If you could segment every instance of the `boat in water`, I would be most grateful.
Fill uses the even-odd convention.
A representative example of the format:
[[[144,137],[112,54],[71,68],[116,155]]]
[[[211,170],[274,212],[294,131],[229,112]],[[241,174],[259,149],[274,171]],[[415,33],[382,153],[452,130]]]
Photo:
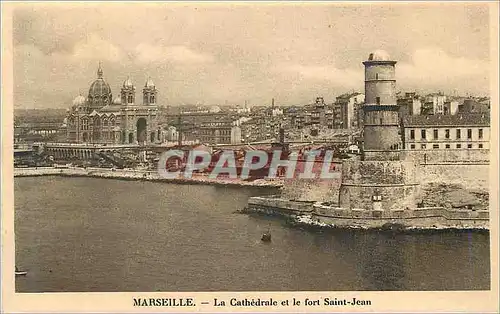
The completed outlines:
[[[23,271],[18,269],[16,265],[15,267],[15,274],[16,278],[18,276],[25,276],[27,275],[27,271]]]
[[[271,233],[268,231],[262,235],[261,241],[266,242],[270,242],[271,240]]]

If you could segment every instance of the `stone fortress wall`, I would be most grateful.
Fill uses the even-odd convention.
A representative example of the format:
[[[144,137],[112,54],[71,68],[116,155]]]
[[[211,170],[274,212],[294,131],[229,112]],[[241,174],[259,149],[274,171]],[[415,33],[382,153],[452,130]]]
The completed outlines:
[[[455,164],[459,163],[476,164],[488,164],[490,159],[490,149],[484,149],[430,149],[428,150],[406,150],[401,152],[405,159],[412,159],[421,164],[443,164],[450,163]]]
[[[430,183],[458,184],[467,189],[488,191],[490,182],[489,177],[489,164],[485,163],[475,163],[471,162],[466,164],[454,164],[448,163],[419,165],[419,170],[416,176],[416,181],[420,183],[423,187]],[[285,199],[303,201],[308,200],[320,202],[328,202],[337,203],[339,197],[340,179],[324,181],[316,180],[304,180],[296,179],[287,181],[283,187],[281,196]]]
[[[403,161],[369,161],[345,160],[342,166],[342,183],[339,194],[339,205],[344,208],[353,209],[362,208],[366,209],[374,206],[371,196],[376,195],[381,196],[381,201],[380,206],[388,209],[414,207],[416,203],[415,198],[419,191],[419,183],[416,179],[417,168],[413,162]]]
[[[258,197],[252,197],[249,201],[247,209],[248,211],[294,218],[296,222],[312,225],[346,228],[353,228],[370,229],[395,227],[405,229],[445,229],[449,228],[466,229],[477,229],[484,230],[489,228],[489,211],[450,210],[439,207],[418,208],[411,210],[376,210],[353,210],[306,201],[302,202],[286,200],[280,198]]]

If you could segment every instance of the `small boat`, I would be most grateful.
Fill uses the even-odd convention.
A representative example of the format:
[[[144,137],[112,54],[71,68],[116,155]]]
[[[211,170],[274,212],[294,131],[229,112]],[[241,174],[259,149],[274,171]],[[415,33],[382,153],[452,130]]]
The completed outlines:
[[[271,240],[271,233],[268,231],[262,235],[261,241],[266,242],[270,242]]]
[[[17,268],[17,266],[15,266],[15,274],[16,278],[18,276],[25,276],[27,275],[27,271],[22,271]]]

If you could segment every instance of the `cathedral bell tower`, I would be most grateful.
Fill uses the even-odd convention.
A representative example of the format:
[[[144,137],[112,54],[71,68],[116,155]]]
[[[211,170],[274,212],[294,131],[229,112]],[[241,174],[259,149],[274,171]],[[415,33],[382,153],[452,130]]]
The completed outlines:
[[[150,79],[152,78],[148,78],[145,84],[143,91],[143,104],[146,105],[156,105],[157,103],[157,91],[154,82]]]
[[[121,104],[124,105],[134,105],[135,103],[135,87],[132,82],[129,76],[124,82],[121,91]]]

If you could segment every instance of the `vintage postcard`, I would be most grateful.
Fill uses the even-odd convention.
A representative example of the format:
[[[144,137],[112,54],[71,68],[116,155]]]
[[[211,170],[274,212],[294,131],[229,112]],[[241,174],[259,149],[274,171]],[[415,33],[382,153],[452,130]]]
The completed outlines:
[[[2,2],[2,262],[2,313],[153,312],[429,312],[498,313],[498,64],[499,2],[440,2]]]

